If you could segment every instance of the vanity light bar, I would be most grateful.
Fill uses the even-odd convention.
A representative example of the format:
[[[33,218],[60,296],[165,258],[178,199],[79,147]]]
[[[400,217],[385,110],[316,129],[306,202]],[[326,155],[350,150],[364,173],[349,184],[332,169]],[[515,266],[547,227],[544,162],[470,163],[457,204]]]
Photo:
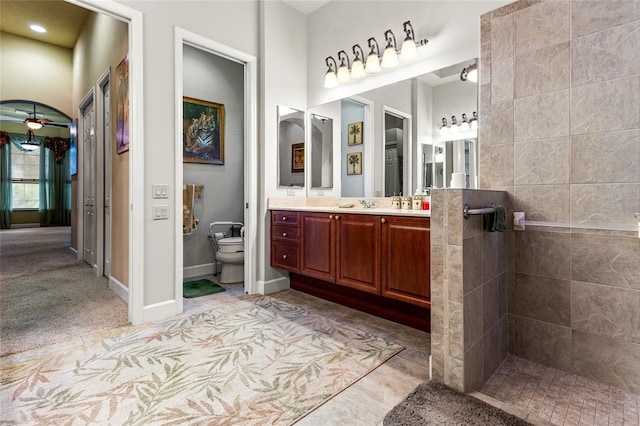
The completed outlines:
[[[478,128],[478,120],[477,113],[478,112],[474,111],[469,119],[465,113],[462,114],[462,120],[459,124],[455,115],[451,117],[452,122],[449,125],[445,117],[442,118],[442,124],[438,130],[440,134],[452,134],[456,133],[460,131],[464,132],[472,129],[474,130]]]
[[[374,74],[380,72],[382,68],[391,68],[396,66],[401,62],[411,62],[418,58],[417,47],[425,46],[428,42],[427,38],[416,40],[413,28],[409,20],[402,24],[405,37],[400,49],[398,49],[395,35],[391,29],[384,32],[384,37],[387,44],[381,56],[379,46],[374,37],[370,37],[367,42],[370,52],[364,62],[364,52],[359,44],[355,44],[352,48],[354,58],[351,63],[347,52],[342,49],[338,54],[339,67],[332,56],[326,57],[325,62],[328,68],[325,77],[324,88],[333,88],[341,84],[347,84],[353,79],[358,79],[364,77],[368,74]]]

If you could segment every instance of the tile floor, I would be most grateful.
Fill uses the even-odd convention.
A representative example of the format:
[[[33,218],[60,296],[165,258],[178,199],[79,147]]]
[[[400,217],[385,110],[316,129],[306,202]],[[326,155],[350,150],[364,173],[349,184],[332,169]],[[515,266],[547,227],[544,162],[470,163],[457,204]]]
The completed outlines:
[[[620,389],[513,356],[509,356],[485,384],[481,392],[503,403],[509,404],[528,414],[527,420],[535,423],[570,426],[592,425],[597,426],[615,425],[626,426],[640,426],[640,396],[630,394]]]

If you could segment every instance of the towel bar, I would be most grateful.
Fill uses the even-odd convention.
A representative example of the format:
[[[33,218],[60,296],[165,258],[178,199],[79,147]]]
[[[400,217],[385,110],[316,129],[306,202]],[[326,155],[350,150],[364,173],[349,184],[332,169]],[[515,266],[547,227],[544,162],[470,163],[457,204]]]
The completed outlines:
[[[495,212],[495,208],[492,203],[491,207],[480,208],[476,209],[471,209],[469,205],[465,203],[463,211],[465,220],[466,219],[468,219],[470,215],[481,215],[493,213]]]

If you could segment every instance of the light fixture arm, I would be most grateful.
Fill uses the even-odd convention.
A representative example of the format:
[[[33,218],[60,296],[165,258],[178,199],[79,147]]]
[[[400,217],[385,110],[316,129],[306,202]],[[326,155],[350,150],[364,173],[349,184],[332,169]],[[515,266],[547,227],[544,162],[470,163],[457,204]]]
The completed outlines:
[[[384,34],[387,44],[386,48],[392,47],[393,49],[397,51],[397,47],[396,40],[395,36],[391,29],[388,29]]]
[[[362,61],[365,59],[363,50],[359,44],[355,44],[352,48],[352,49],[354,56],[354,62],[359,60]]]
[[[337,63],[335,59],[331,56],[330,56],[325,59],[325,62],[328,68],[328,71],[335,72],[333,73],[337,72]],[[330,62],[331,60],[333,63],[332,65]]]
[[[404,31],[406,35],[405,40],[409,39],[415,41],[415,34],[412,26],[410,22],[411,21],[407,21],[403,23],[403,31]]]
[[[347,53],[343,50],[342,49],[339,53],[338,51],[338,58],[341,62],[340,66],[347,66],[348,70],[351,66],[350,61]],[[346,65],[345,62],[345,58],[346,60]]]
[[[372,37],[368,39],[368,45],[371,50],[369,54],[372,55],[376,55],[374,56],[380,57],[380,52],[378,44],[375,38],[373,37]]]

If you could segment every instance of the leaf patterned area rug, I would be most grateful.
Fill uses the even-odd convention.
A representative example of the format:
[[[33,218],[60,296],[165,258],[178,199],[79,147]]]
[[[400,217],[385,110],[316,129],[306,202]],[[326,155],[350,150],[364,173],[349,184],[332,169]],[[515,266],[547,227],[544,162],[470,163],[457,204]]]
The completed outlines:
[[[197,313],[135,330],[100,342],[30,359],[28,352],[0,359],[0,410],[3,424],[195,424],[288,425],[297,421],[402,350],[400,346],[354,328],[338,319],[317,314],[304,308],[265,296],[247,299],[219,309]]]

